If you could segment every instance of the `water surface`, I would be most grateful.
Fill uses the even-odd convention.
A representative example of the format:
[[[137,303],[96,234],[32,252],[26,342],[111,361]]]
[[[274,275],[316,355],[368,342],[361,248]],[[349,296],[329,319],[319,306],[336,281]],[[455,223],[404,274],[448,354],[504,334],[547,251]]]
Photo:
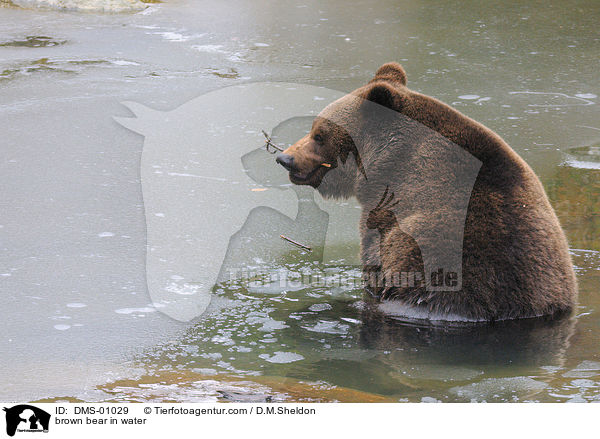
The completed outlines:
[[[1,400],[214,401],[310,400],[367,401],[600,401],[600,219],[600,163],[596,149],[600,143],[597,26],[600,10],[596,1],[565,1],[555,5],[517,1],[499,4],[406,1],[356,2],[351,9],[343,2],[208,1],[201,3],[174,0],[122,14],[62,10],[25,1],[20,8],[1,1],[0,18],[0,123],[2,159],[0,163],[0,285],[3,299],[0,345]],[[580,286],[579,303],[572,317],[556,322],[534,321],[463,328],[400,323],[366,311],[361,290],[351,285],[360,272],[351,264],[329,267],[315,262],[309,253],[293,248],[268,267],[347,279],[346,286],[330,287],[299,283],[292,289],[256,282],[230,282],[217,286],[209,314],[189,325],[173,321],[153,308],[145,284],[145,225],[139,170],[143,138],[118,125],[111,117],[131,115],[119,102],[132,100],[167,112],[201,94],[224,86],[251,81],[280,81],[306,83],[349,91],[367,82],[378,66],[393,59],[405,65],[411,88],[439,98],[498,132],[530,164],[542,180],[568,236]],[[358,244],[350,241],[341,256]]]

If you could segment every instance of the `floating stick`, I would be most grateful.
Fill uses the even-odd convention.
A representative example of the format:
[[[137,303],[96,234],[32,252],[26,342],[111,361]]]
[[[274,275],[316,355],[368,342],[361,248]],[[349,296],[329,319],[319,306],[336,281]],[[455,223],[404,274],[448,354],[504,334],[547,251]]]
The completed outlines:
[[[312,251],[312,248],[308,246],[304,245],[285,236],[284,235],[280,235],[281,238],[295,245],[308,251]]]
[[[268,152],[274,154],[278,151],[283,153],[284,149],[278,146],[273,143],[270,136],[263,130],[261,130],[266,139],[265,145]],[[272,152],[269,148],[271,147],[277,151],[273,151]]]

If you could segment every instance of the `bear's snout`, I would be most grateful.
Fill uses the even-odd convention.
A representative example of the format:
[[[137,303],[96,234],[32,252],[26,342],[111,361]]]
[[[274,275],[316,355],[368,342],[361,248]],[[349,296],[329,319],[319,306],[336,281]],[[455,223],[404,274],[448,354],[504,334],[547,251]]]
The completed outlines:
[[[296,170],[296,168],[294,162],[294,157],[291,155],[283,153],[279,153],[276,158],[276,162],[281,165],[287,170],[291,172]]]

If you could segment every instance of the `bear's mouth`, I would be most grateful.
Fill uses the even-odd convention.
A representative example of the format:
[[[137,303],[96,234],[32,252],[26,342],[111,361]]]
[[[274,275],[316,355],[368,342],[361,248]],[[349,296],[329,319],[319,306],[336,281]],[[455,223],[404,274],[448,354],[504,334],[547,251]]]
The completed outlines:
[[[303,173],[296,171],[291,171],[289,174],[290,181],[295,184],[300,185],[310,185],[316,187],[320,182],[324,174],[330,169],[320,165],[307,173]]]

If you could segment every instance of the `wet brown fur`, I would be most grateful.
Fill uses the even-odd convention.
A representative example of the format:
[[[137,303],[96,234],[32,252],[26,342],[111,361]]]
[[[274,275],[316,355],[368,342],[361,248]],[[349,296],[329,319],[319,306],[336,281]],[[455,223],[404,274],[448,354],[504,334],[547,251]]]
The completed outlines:
[[[558,314],[570,311],[576,298],[577,286],[565,236],[540,182],[530,167],[493,131],[434,98],[409,90],[406,86],[406,74],[399,64],[389,63],[382,66],[370,82],[352,93],[399,112],[439,133],[483,162],[471,195],[465,226],[463,245],[463,286],[461,291],[429,292],[423,287],[374,289],[379,298],[396,300],[440,314],[456,314],[471,319],[488,321]],[[426,187],[417,186],[406,177],[414,167],[430,165],[412,161],[411,157],[432,157],[434,166],[443,161],[443,157],[435,157],[427,141],[420,139],[403,151],[368,151],[358,155],[350,137],[344,129],[323,117],[317,117],[310,133],[283,152],[294,157],[300,178],[289,177],[293,183],[314,185],[325,197],[342,198],[356,196],[363,209],[360,223],[362,263],[366,272],[377,271],[388,273],[423,271],[423,260],[416,241],[401,230],[398,223],[419,228],[444,223],[444,207],[417,215],[397,218],[376,207],[386,187],[402,202],[431,195],[431,190],[445,181],[436,181]],[[362,123],[359,109],[345,107],[343,99],[327,107],[327,115],[333,112],[349,123]],[[331,163],[338,171],[329,178],[330,169],[320,166],[322,162]],[[369,169],[369,181],[365,177],[363,166],[367,162]],[[380,230],[374,235],[372,229]],[[392,129],[402,130],[401,126]]]

